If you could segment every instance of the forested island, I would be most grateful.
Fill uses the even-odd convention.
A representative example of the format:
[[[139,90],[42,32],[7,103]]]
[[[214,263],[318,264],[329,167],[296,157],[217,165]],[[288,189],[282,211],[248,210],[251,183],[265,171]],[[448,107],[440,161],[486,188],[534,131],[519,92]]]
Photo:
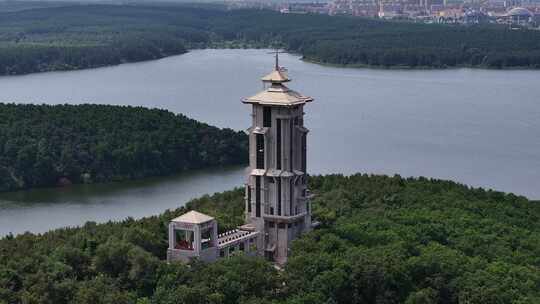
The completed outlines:
[[[207,167],[240,164],[247,162],[247,137],[244,133],[226,129],[220,129],[165,110],[126,106],[96,105],[38,105],[0,104],[0,191],[5,191],[47,186],[68,185],[72,183],[86,183],[115,181],[173,174],[187,170]]]
[[[279,47],[302,55],[305,60],[322,63],[357,66],[415,68],[479,67],[484,68],[540,68],[540,32],[531,30],[513,30],[500,26],[472,26],[430,25],[357,18],[316,15],[281,14],[273,11],[257,10],[229,10],[216,5],[142,5],[80,5],[23,9],[16,7],[16,11],[10,12],[8,7],[3,7],[0,13],[0,75],[22,74],[47,71],[80,69],[153,59],[184,53],[190,49],[209,48],[256,48]]]
[[[90,222],[79,228],[58,229],[41,235],[27,234],[0,239],[0,303],[157,304],[188,303],[378,303],[472,303],[540,303],[540,204],[516,195],[481,189],[474,189],[449,181],[356,174],[352,176],[331,175],[310,177],[310,185],[316,197],[313,201],[313,216],[323,224],[294,242],[291,256],[283,271],[279,271],[263,259],[239,255],[210,264],[194,262],[190,266],[179,263],[166,264],[167,228],[168,221],[192,208],[214,216],[220,221],[220,228],[225,230],[243,222],[243,190],[239,189],[193,200],[185,207],[148,218],[98,224]]]

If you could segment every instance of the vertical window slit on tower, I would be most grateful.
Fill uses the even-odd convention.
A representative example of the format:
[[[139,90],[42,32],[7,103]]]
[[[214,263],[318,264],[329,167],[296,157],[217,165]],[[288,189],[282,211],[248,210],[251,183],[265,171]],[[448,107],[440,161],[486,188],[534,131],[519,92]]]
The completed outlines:
[[[264,135],[262,134],[256,134],[256,168],[259,169],[264,169],[264,163],[265,159],[264,154]]]
[[[261,178],[260,176],[256,176],[256,183],[255,188],[256,194],[255,192],[256,198],[256,206],[255,204],[256,210],[256,217],[260,217],[261,213]]]
[[[281,136],[282,138],[281,129],[281,119],[276,119],[276,169],[280,170],[281,168]]]
[[[290,215],[294,215],[293,212],[293,208],[294,202],[293,204],[294,194],[294,182],[292,177],[290,180],[290,193],[289,191],[290,196],[289,201],[290,201],[289,205],[290,209],[289,212]]]
[[[281,185],[281,180],[280,176],[277,180],[277,215],[281,216],[282,210],[282,203],[281,196],[282,192]]]
[[[307,168],[307,159],[306,161],[307,155],[307,137],[306,133],[303,133],[302,136],[302,169],[300,169],[304,172],[306,172]]]
[[[271,127],[271,120],[272,122],[271,113],[271,107],[263,107],[263,127]]]
[[[289,125],[290,129],[289,140],[289,159],[290,165],[289,163],[290,169],[291,172],[293,169],[293,129],[294,131],[293,125],[293,121],[291,120]]]
[[[250,214],[252,208],[251,207],[251,188],[248,184],[247,187],[247,209]]]
[[[269,210],[267,209],[265,209],[265,213],[269,213],[270,215],[274,215],[274,211],[275,209],[273,205],[272,207],[269,201],[268,204]],[[267,185],[270,187],[274,188],[276,187],[274,178],[272,177],[267,178],[268,184],[274,184],[273,186],[271,185]]]

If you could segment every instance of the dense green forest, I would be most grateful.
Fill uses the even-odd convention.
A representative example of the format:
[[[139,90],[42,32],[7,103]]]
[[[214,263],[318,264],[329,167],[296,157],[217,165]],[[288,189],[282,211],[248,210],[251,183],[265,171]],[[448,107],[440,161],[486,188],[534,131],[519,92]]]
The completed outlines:
[[[99,182],[128,179],[177,173],[185,170],[213,166],[240,164],[247,161],[247,135],[228,129],[220,129],[164,110],[103,105],[20,105],[0,103],[0,191],[12,190],[43,186],[52,186],[60,184]]]
[[[348,177],[337,175],[310,178],[310,184],[316,196],[313,202],[314,216],[322,223],[320,227],[294,242],[291,256],[283,271],[278,271],[263,259],[238,256],[211,264],[194,263],[190,265],[164,263],[166,251],[167,224],[170,219],[190,209],[196,209],[217,217],[222,229],[242,223],[243,191],[239,189],[194,200],[184,208],[140,220],[128,219],[122,222],[101,224],[89,223],[80,228],[59,229],[42,235],[25,234],[0,240],[0,303],[73,303],[86,304],[115,303],[159,304],[180,303],[371,303],[375,304],[396,303],[469,303],[473,304],[510,303],[540,303],[540,204],[511,194],[470,188],[448,181],[365,175],[358,174]]]
[[[191,6],[183,5],[80,5],[17,10],[13,12],[0,12],[0,75],[19,74],[55,70],[79,69],[159,58],[182,53],[194,48],[279,47],[301,54],[307,60],[324,63],[381,67],[434,67],[438,68],[464,66],[495,68],[511,68],[515,67],[540,68],[540,32],[529,30],[510,30],[505,27],[491,26],[462,26],[417,24],[404,22],[390,22],[371,19],[314,15],[281,14],[273,11],[255,10],[227,10],[223,7],[207,5]]]

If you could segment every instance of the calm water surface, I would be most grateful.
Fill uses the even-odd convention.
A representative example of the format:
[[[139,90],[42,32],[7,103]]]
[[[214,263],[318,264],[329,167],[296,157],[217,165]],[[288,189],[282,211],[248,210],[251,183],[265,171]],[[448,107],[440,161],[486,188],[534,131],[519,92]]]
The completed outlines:
[[[289,70],[293,81],[291,87],[317,99],[306,108],[306,125],[311,129],[308,154],[310,173],[345,173],[364,172],[434,177],[454,180],[468,184],[521,194],[533,199],[540,199],[540,71],[501,71],[462,69],[434,71],[406,71],[355,69],[328,67],[302,62],[294,55],[283,55],[282,62]],[[271,69],[273,60],[264,50],[202,50],[160,60],[84,71],[60,72],[0,78],[0,101],[27,103],[100,103],[164,108],[222,127],[245,129],[250,124],[248,107],[239,102],[240,98],[255,93],[262,88],[259,78]],[[165,209],[181,206],[191,198],[240,186],[243,180],[241,167],[193,172],[179,176],[116,184],[76,186],[68,189],[42,189],[0,195],[0,233],[42,232],[52,228],[70,225],[80,225],[89,220],[100,222],[160,213]]]

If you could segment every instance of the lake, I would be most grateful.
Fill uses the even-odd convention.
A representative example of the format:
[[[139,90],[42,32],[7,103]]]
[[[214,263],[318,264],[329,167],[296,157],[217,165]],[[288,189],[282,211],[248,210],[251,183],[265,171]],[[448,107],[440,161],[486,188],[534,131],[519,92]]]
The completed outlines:
[[[516,193],[540,200],[540,71],[515,70],[509,71],[466,69],[436,70],[384,70],[331,67],[303,62],[295,55],[283,54],[280,62],[288,68],[292,81],[290,87],[316,99],[306,107],[306,125],[311,131],[308,138],[308,165],[310,174],[340,173],[349,174],[358,172],[408,176],[423,176],[455,180],[469,185]],[[273,57],[264,50],[197,50],[187,54],[158,60],[89,70],[0,77],[0,101],[24,103],[95,103],[144,106],[168,109],[214,125],[245,130],[250,124],[249,107],[240,103],[240,98],[254,94],[262,88],[260,78],[272,69]],[[136,218],[159,213],[168,208],[177,208],[190,199],[201,195],[230,189],[243,183],[243,168],[234,167],[190,172],[176,176],[121,183],[76,186],[59,189],[44,189],[0,194],[0,235],[27,231],[43,232],[56,227],[82,225],[86,221],[120,220],[129,216]]]

